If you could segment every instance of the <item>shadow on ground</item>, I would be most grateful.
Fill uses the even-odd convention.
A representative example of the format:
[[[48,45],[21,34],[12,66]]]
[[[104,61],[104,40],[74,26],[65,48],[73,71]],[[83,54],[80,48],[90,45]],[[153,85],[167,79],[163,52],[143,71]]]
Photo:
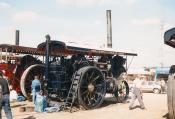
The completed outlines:
[[[33,116],[28,116],[30,117],[21,118],[24,119],[37,119]]]
[[[164,117],[162,118],[169,119],[169,114],[168,113],[162,116]]]
[[[100,107],[106,107],[112,104],[116,104],[117,102],[116,98],[112,97],[107,97],[109,98],[105,98],[105,99],[101,105]]]
[[[140,108],[141,110],[141,106],[137,105],[133,107],[129,110],[137,109],[135,108]]]
[[[128,100],[124,100],[123,102],[119,101],[114,97],[109,97],[105,98],[105,99],[101,106],[99,107],[106,107],[113,104],[117,104],[121,103],[126,104],[124,103],[129,103]]]
[[[11,104],[11,108],[14,108],[27,105],[28,104]]]

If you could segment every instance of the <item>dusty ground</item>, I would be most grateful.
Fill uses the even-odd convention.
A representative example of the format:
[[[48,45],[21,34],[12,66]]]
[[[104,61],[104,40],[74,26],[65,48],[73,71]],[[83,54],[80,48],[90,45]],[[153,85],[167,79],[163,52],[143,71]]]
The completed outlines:
[[[81,118],[86,119],[166,119],[167,112],[167,98],[166,94],[160,94],[144,93],[143,98],[144,98],[144,102],[147,109],[146,110],[142,110],[139,108],[137,108],[133,110],[129,110],[128,107],[129,104],[127,103],[124,104],[118,103],[117,104],[112,101],[108,97],[101,108],[93,110],[80,111],[72,113],[67,112],[47,113],[26,112],[19,112],[19,109],[20,105],[31,105],[31,103],[27,102],[17,103],[13,103],[12,106],[12,111],[14,119],[83,119]],[[7,119],[6,118],[3,112],[3,119]],[[136,100],[136,105],[138,104]]]

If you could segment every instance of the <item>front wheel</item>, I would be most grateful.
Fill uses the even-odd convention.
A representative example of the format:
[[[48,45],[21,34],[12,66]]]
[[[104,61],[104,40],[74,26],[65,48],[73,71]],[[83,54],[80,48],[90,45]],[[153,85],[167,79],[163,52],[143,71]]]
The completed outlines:
[[[116,86],[116,88],[114,92],[114,96],[116,97],[118,102],[123,102],[128,98],[129,94],[129,86],[127,82],[123,80],[124,81],[117,81]]]

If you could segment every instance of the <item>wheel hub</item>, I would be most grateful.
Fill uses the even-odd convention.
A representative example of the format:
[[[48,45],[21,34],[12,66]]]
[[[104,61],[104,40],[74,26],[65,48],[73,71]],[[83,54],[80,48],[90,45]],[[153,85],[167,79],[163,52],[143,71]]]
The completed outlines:
[[[89,92],[93,92],[95,87],[94,86],[91,82],[88,86],[88,90]]]

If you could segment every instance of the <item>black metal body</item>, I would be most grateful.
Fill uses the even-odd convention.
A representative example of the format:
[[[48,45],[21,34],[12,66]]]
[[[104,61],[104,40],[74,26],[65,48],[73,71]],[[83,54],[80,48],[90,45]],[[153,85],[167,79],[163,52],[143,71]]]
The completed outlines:
[[[119,90],[123,94],[122,89],[118,88],[117,79],[119,80],[122,78],[119,78],[122,73],[126,71],[124,66],[126,59],[121,56],[119,56],[120,54],[125,55],[129,55],[136,56],[137,54],[117,52],[111,51],[99,50],[84,48],[70,46],[66,46],[63,42],[58,41],[50,41],[50,37],[48,35],[46,38],[46,43],[42,43],[38,45],[38,51],[45,50],[45,54],[46,58],[45,63],[45,83],[44,88],[46,89],[48,98],[52,100],[59,100],[63,101],[67,100],[67,96],[71,89],[70,89],[75,72],[79,72],[77,73],[82,76],[80,76],[80,84],[75,88],[77,91],[76,96],[79,103],[80,104],[87,109],[95,108],[99,106],[103,101],[103,99],[106,93],[118,93],[115,95],[119,96]],[[125,95],[128,95],[129,93],[128,87],[126,89]],[[92,60],[94,57],[98,57],[98,61]],[[91,61],[86,57],[92,57]],[[128,86],[126,81],[123,85]]]

